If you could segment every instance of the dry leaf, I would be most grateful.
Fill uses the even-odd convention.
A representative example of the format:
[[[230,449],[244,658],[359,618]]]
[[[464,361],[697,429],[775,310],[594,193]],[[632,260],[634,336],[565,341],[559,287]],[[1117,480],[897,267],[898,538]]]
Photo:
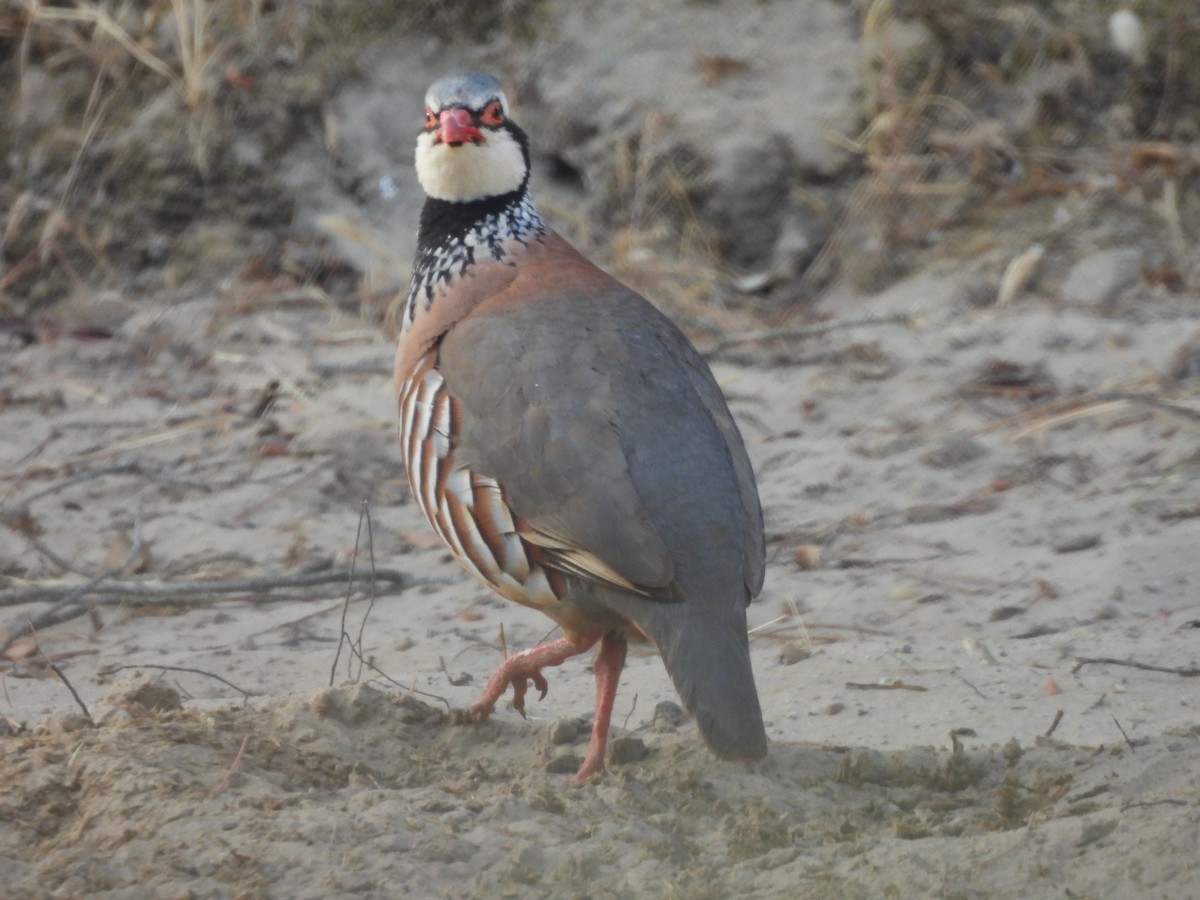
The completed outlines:
[[[820,564],[820,558],[821,554],[820,547],[815,545],[807,544],[796,547],[793,553],[794,560],[799,567],[806,570],[816,569]]]

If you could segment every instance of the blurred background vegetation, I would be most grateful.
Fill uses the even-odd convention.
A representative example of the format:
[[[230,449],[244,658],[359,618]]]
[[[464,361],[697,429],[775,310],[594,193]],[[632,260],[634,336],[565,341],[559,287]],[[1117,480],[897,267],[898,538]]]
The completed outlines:
[[[554,23],[557,5],[547,0],[403,2],[399,0],[59,0],[8,0],[0,10],[0,179],[0,316],[28,316],[66,298],[108,289],[136,294],[170,288],[208,289],[243,269],[251,258],[298,283],[321,283],[354,294],[354,268],[318,240],[302,252],[279,250],[292,230],[294,202],[279,162],[296,141],[317,134],[337,145],[322,108],[342,86],[363,76],[363,48],[386,42],[474,43],[517,58]],[[855,161],[831,183],[794,186],[818,197],[830,224],[805,265],[774,290],[774,306],[801,303],[839,275],[851,274],[866,289],[884,285],[937,253],[970,256],[988,248],[1002,263],[1035,244],[1052,269],[1055,251],[1095,224],[1158,248],[1150,258],[1162,284],[1179,293],[1198,284],[1193,235],[1200,224],[1196,179],[1200,169],[1200,5],[1172,0],[1020,0],[839,0],[857,25],[862,49],[861,129],[837,137]],[[689,253],[729,292],[764,296],[763,285],[740,278],[676,166],[655,170],[613,145],[615,178],[595,181],[615,193],[607,207],[618,212],[657,189],[676,201],[644,204],[632,213],[572,225],[620,270],[630,247],[654,246],[654,234],[691,229],[696,239],[670,246],[672,262]],[[722,0],[692,0],[679,8],[725,6]]]

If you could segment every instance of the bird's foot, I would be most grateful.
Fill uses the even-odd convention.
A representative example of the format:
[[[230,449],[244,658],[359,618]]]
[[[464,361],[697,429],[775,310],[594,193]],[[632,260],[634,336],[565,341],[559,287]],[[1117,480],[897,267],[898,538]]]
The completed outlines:
[[[525,698],[528,688],[528,684],[531,680],[539,692],[538,699],[544,699],[548,691],[548,682],[539,670],[534,670],[526,676],[515,676],[511,682],[513,692],[512,707],[525,718]]]
[[[594,645],[601,637],[600,633],[579,637],[563,637],[508,656],[491,675],[479,700],[464,712],[464,721],[482,723],[487,721],[496,704],[511,684],[513,691],[512,707],[525,716],[525,698],[531,681],[539,693],[539,699],[544,698],[548,690],[548,683],[541,671],[543,667],[559,665],[568,658],[584,652]]]
[[[621,635],[613,633],[604,636],[594,667],[596,682],[596,707],[592,733],[584,760],[572,781],[579,783],[604,770],[608,734],[615,695],[620,675],[623,668],[626,654],[626,641]]]

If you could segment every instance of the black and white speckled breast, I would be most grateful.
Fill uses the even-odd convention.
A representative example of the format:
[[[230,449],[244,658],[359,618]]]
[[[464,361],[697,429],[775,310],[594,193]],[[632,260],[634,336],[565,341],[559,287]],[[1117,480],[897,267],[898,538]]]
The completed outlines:
[[[503,206],[470,204],[428,204],[422,219],[421,231],[401,328],[402,334],[408,329],[419,311],[429,310],[439,284],[448,285],[452,279],[461,277],[476,263],[504,260],[512,243],[528,244],[547,232],[547,227],[534,205],[527,190],[523,190]]]

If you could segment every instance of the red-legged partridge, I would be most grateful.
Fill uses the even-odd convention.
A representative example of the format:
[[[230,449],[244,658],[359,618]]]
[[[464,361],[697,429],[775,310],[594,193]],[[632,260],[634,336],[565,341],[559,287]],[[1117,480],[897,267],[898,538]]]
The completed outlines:
[[[762,586],[764,566],[763,522],[753,472],[737,428],[707,364],[680,331],[647,300],[604,273],[546,226],[529,196],[529,139],[512,120],[500,83],[485,74],[468,74],[439,79],[426,93],[425,126],[416,143],[416,170],[427,197],[420,219],[418,246],[397,355],[402,451],[414,496],[441,539],[469,572],[507,599],[540,610],[561,626],[563,637],[506,657],[469,713],[483,722],[511,684],[519,712],[530,680],[545,695],[543,670],[598,644],[594,730],[577,781],[601,770],[614,699],[629,640],[652,641],[709,747],[722,758],[755,759],[766,755],[767,742],[748,649],[745,607]]]

